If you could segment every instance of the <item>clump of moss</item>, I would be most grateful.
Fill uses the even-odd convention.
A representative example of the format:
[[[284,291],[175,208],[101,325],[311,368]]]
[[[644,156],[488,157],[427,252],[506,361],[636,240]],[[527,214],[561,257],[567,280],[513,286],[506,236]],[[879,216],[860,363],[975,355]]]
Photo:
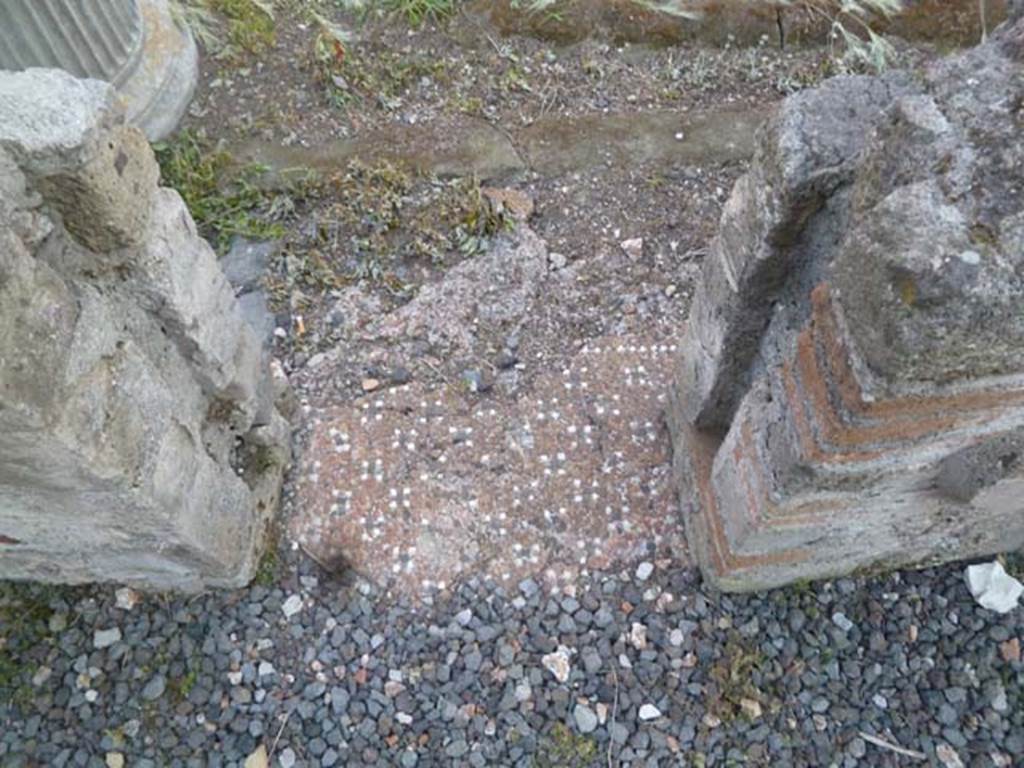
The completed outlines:
[[[260,559],[253,581],[254,584],[265,587],[271,587],[276,581],[280,564],[277,547],[278,543],[275,535],[268,540],[265,550]]]
[[[51,643],[50,620],[54,613],[51,604],[58,595],[58,588],[43,585],[0,582],[0,699],[21,706],[29,704],[33,696],[31,678],[38,666],[32,657],[42,649]]]
[[[189,209],[201,233],[223,254],[232,238],[238,235],[255,239],[274,239],[283,236],[282,224],[271,219],[275,198],[256,183],[266,169],[256,164],[239,166],[227,151],[213,146],[195,131],[184,130],[171,140],[154,145],[161,172],[161,182],[179,192]]]
[[[533,761],[534,768],[588,768],[596,764],[598,756],[598,745],[595,740],[574,732],[564,724],[559,723],[555,725],[547,736],[538,746],[538,751]]]
[[[727,641],[722,658],[717,661],[710,670],[709,676],[711,681],[708,691],[709,710],[723,721],[732,720],[742,713],[742,703],[744,699],[760,700],[764,696],[754,683],[753,675],[761,668],[764,661],[763,655],[757,650],[751,647],[738,636],[734,635]]]
[[[227,20],[227,34],[229,43],[239,49],[252,53],[258,53],[275,44],[275,26],[273,14],[269,3],[261,0],[209,0],[214,9],[224,14]]]

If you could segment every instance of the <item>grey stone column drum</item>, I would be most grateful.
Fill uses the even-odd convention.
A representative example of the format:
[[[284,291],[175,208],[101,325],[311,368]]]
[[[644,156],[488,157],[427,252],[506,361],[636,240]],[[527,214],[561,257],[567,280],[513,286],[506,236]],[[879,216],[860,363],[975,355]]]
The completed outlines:
[[[177,125],[191,97],[197,77],[197,51],[191,36],[172,17],[167,0],[0,0],[0,69],[19,71],[35,67],[60,68],[80,78],[94,78],[112,83],[124,100],[129,120],[139,125],[151,140],[163,137]]]

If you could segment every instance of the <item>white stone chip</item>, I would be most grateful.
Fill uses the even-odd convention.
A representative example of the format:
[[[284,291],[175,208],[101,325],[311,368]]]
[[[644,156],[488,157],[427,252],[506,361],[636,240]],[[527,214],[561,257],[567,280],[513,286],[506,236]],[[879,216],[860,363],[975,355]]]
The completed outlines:
[[[832,615],[832,620],[835,625],[844,632],[848,632],[854,627],[854,623],[842,612],[837,612]]]
[[[94,647],[97,649],[103,649],[111,646],[118,642],[122,639],[122,634],[120,628],[116,627],[103,630],[96,630],[94,633]]]
[[[123,610],[130,611],[138,604],[141,599],[140,593],[128,587],[121,587],[115,591],[116,606]]]
[[[282,610],[286,618],[290,619],[293,616],[302,610],[303,604],[302,598],[298,595],[293,594],[285,600],[285,601],[282,605]]]
[[[965,571],[965,578],[969,589],[978,604],[984,608],[1003,614],[1007,613],[1017,607],[1019,598],[1024,591],[1024,585],[1007,573],[999,561],[968,566]]]
[[[647,580],[652,574],[654,570],[654,566],[652,563],[644,561],[638,565],[635,574],[638,581],[643,582]]]
[[[639,718],[644,721],[654,720],[661,717],[661,711],[655,706],[651,704],[643,704],[639,710]]]
[[[564,646],[559,646],[558,650],[552,653],[543,656],[541,660],[543,665],[555,678],[558,682],[563,683],[567,681],[570,673],[569,650]]]

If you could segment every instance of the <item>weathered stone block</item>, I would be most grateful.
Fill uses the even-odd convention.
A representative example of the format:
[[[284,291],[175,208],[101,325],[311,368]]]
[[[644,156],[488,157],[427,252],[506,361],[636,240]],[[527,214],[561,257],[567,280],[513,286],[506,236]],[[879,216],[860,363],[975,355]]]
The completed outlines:
[[[903,89],[902,78],[886,80],[844,76],[828,82],[824,87],[789,98],[763,129],[751,171],[738,182],[723,211],[720,229],[705,265],[684,345],[695,351],[684,365],[682,385],[691,395],[682,405],[687,419],[706,429],[725,429],[747,382],[747,375],[773,311],[773,298],[802,259],[801,239],[809,221],[838,187],[850,180],[857,159],[892,92]]]
[[[742,257],[731,261],[713,252],[691,314],[684,356],[668,411],[689,542],[709,580],[726,589],[745,590],[775,586],[797,579],[835,576],[866,567],[920,564],[1024,547],[1024,461],[1024,366],[1020,352],[1024,343],[1024,150],[1018,105],[1024,100],[1024,68],[1007,47],[1024,22],[1000,30],[989,44],[932,66],[916,86],[899,79],[846,80],[787,103],[780,118],[769,125],[750,174],[738,183],[723,218],[715,249]],[[752,279],[746,264],[774,264],[772,280]],[[875,104],[873,110],[826,108],[839,93],[846,104]],[[831,133],[840,138],[835,146],[820,139]],[[765,192],[764,183],[793,193]]]
[[[138,129],[124,125],[111,88],[97,81],[79,80],[60,70],[32,69],[0,77],[0,147],[7,149],[54,209],[61,214],[65,227],[80,243],[99,255],[142,244],[160,171],[147,141]]]
[[[26,81],[36,84],[32,103],[19,99],[17,117],[0,114],[0,577],[71,582],[113,580],[148,588],[189,590],[242,584],[252,576],[290,455],[288,425],[275,408],[275,388],[264,351],[246,322],[208,244],[200,237],[178,194],[157,187],[152,152],[135,130],[123,127],[106,85],[36,71],[0,77],[0,95],[24,91]],[[55,117],[65,105],[74,117],[67,126]]]

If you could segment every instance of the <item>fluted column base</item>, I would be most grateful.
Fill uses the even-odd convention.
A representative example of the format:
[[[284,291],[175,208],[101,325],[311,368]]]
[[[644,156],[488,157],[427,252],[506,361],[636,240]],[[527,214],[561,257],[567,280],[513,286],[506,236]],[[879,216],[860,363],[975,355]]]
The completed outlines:
[[[190,33],[177,24],[172,17],[167,0],[139,0],[144,37],[141,55],[136,60],[133,68],[118,86],[118,92],[125,101],[128,118],[142,129],[152,142],[170,134],[180,121],[192,98],[198,77],[198,54],[196,45]]]

